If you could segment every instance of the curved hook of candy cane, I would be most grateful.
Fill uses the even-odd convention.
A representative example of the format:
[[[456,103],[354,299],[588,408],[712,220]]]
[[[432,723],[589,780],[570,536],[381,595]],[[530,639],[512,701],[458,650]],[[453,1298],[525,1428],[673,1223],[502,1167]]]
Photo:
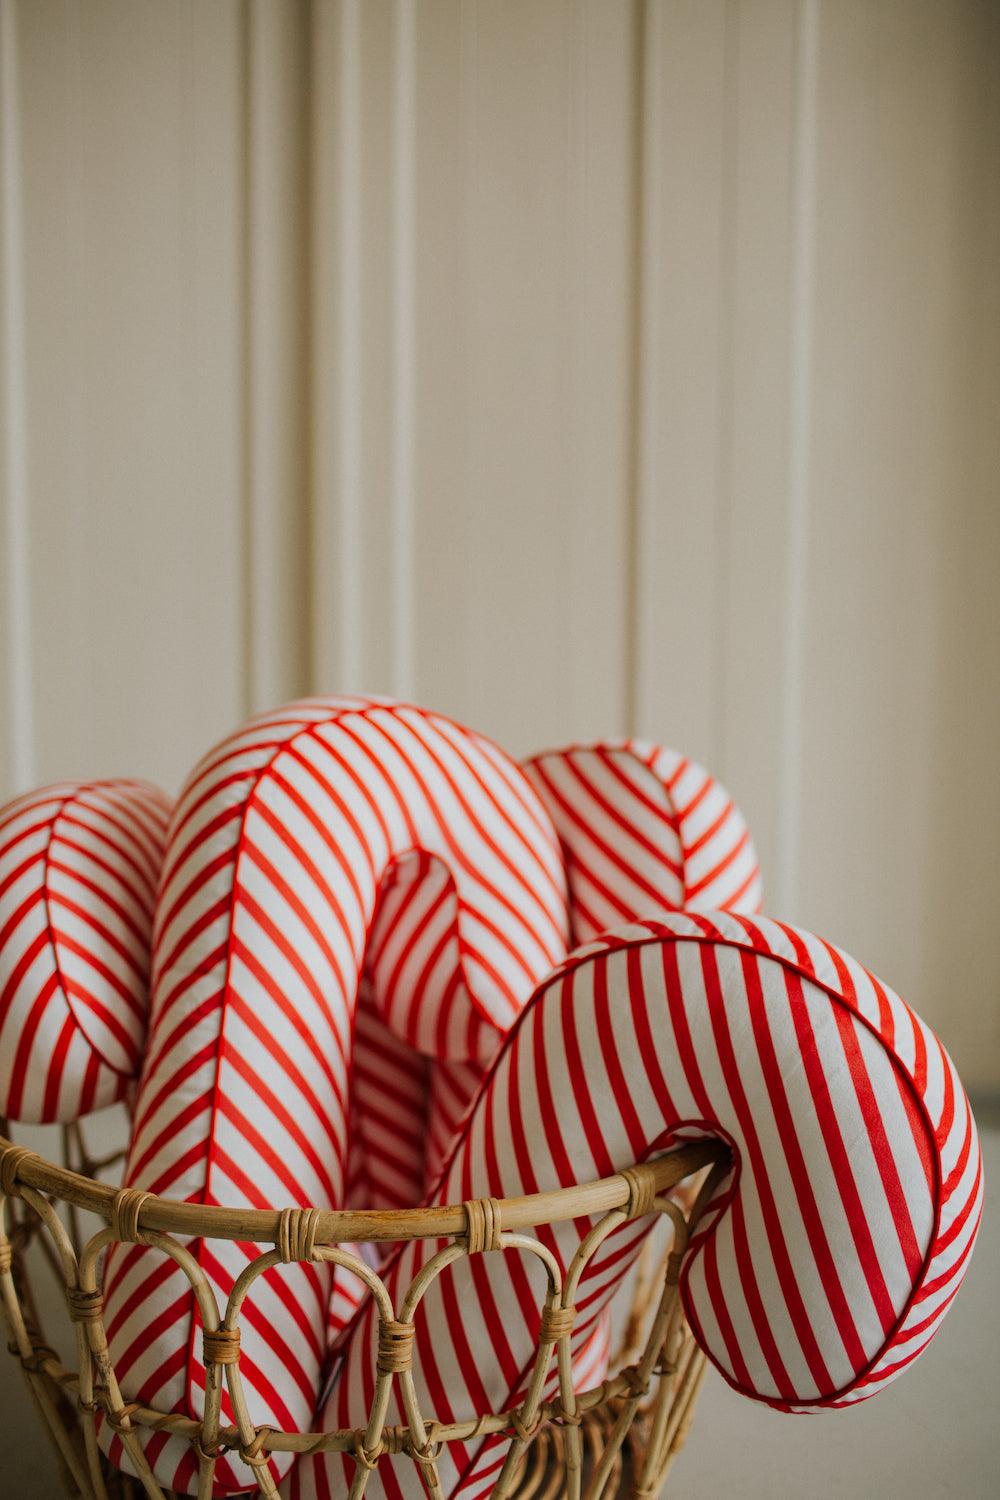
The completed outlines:
[[[608,739],[540,752],[523,761],[522,768],[540,798],[560,838],[566,865],[572,942],[578,946],[625,922],[685,910],[724,910],[752,914],[761,908],[761,876],[753,841],[743,815],[721,783],[711,773],[681,752],[639,739]],[[440,1168],[486,1070],[474,1063],[436,1061],[432,1064],[427,1128],[430,1174]]]
[[[945,1314],[968,1265],[982,1209],[982,1174],[974,1122],[953,1065],[937,1039],[894,993],[847,955],[809,933],[758,917],[680,913],[621,929],[571,955],[538,990],[500,1055],[436,1195],[438,1201],[550,1189],[654,1155],[685,1138],[711,1134],[728,1142],[734,1165],[712,1196],[688,1246],[679,1276],[684,1311],[697,1343],[734,1389],[780,1410],[830,1411],[877,1393],[920,1354]],[[471,1287],[463,1283],[460,1320],[443,1274],[426,1295],[413,1367],[421,1406],[436,1412],[505,1408],[530,1369],[535,1342],[521,1312],[520,1289],[503,1257],[486,1256]],[[595,1318],[642,1247],[642,1222],[622,1224],[589,1258],[575,1295]],[[352,1425],[357,1371],[369,1356],[367,1327],[359,1324],[347,1344],[343,1371],[323,1425]],[[445,1495],[474,1481],[486,1450],[471,1441],[440,1454],[439,1471]],[[588,1221],[550,1226],[545,1241],[568,1268],[588,1232]],[[412,1277],[415,1247],[405,1247],[383,1274],[391,1295]],[[299,1470],[303,1500],[324,1490],[309,1462]],[[405,1495],[418,1494],[404,1468],[393,1475]]]
[[[169,803],[164,794],[146,782],[112,779],[58,783],[23,795],[0,809],[0,1116],[34,1123],[71,1122],[126,1095],[136,1080],[146,1035],[153,908],[165,842]]]
[[[582,944],[627,920],[677,910],[760,910],[760,867],[747,823],[729,793],[703,766],[678,751],[637,739],[602,739],[533,755],[521,765],[558,832],[567,868],[573,944]],[[367,1162],[360,1198],[387,1208],[409,1208],[420,1200],[421,1174],[429,1191],[487,1071],[484,1062],[434,1058],[425,1081],[406,1045],[389,1036],[374,1004],[362,1005],[357,1020],[357,1130]],[[448,868],[428,872],[418,900],[408,902],[401,888],[382,920],[395,931],[389,957],[374,943],[369,960],[376,986],[387,992],[394,974],[392,960],[415,942],[426,902],[447,899]],[[391,1124],[373,1101],[384,1069],[393,1075],[394,1106]],[[405,995],[420,993],[420,975],[410,969]]]
[[[761,881],[756,852],[744,818],[723,786],[703,767],[680,752],[638,739],[608,739],[540,752],[523,761],[523,767],[560,836],[567,872],[572,942],[585,943],[624,921],[689,909],[720,909],[753,913],[760,909]],[[428,1187],[433,1183],[481,1086],[486,1069],[477,1063],[433,1060],[425,1100],[423,1093],[410,1105],[414,1124],[409,1137],[422,1143],[425,1135]],[[362,1025],[359,1057],[371,1050]],[[390,1168],[387,1192],[398,1191]],[[406,1206],[416,1198],[399,1197],[394,1206]],[[412,1096],[404,1090],[401,1098],[404,1109]],[[377,1137],[378,1124],[367,1127]]]

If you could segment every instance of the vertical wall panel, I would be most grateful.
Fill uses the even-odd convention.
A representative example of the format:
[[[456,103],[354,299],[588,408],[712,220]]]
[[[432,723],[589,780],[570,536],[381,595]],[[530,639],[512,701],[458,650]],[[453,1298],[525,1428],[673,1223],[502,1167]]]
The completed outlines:
[[[246,573],[244,599],[246,698],[251,707],[261,710],[307,690],[309,679],[308,541],[309,537],[309,131],[308,120],[309,56],[308,7],[300,0],[251,0],[245,11],[244,183],[245,351],[244,464],[243,483],[246,502]]]
[[[719,658],[711,678],[719,771],[751,819],[765,876],[765,898],[770,909],[787,910],[790,892],[782,887],[781,851],[786,822],[795,812],[788,800],[791,767],[782,742],[790,729],[783,721],[784,693],[794,686],[790,610],[795,582],[789,568],[797,494],[794,456],[796,355],[802,309],[796,302],[795,235],[807,186],[795,169],[801,121],[796,114],[800,53],[797,6],[789,0],[769,0],[738,16],[731,76],[733,126],[728,171],[732,181],[732,211],[727,275],[732,345],[720,463],[725,477],[725,507],[717,543],[721,582],[717,641]]]
[[[634,239],[635,31],[630,9],[599,5],[353,4],[316,11],[313,64],[331,86],[314,94],[314,412],[318,414],[315,451],[314,600],[316,679],[320,685],[411,693],[481,725],[518,749],[575,734],[621,731],[624,726],[628,454]]]
[[[417,507],[416,439],[417,412],[416,277],[417,205],[416,199],[418,6],[415,0],[395,0],[391,56],[392,77],[390,166],[391,178],[391,405],[390,550],[392,561],[390,591],[394,602],[391,650],[391,677],[394,693],[407,699],[415,696],[417,580],[415,576]]]
[[[966,990],[973,972],[963,959],[947,987],[934,983],[932,959],[942,849],[933,816],[937,796],[960,800],[972,791],[994,829],[1000,809],[993,785],[976,792],[961,777],[939,791],[939,704],[947,698],[955,663],[946,654],[946,568],[969,501],[961,479],[961,451],[969,433],[958,399],[957,377],[966,328],[959,298],[970,271],[970,248],[956,231],[957,185],[980,123],[966,110],[960,29],[948,8],[900,1],[894,5],[824,6],[820,50],[817,198],[821,204],[816,274],[816,338],[808,564],[807,667],[804,680],[801,829],[796,915],[836,936],[895,983],[962,1053],[951,990]],[[981,710],[971,702],[945,732],[955,736],[955,772],[968,763],[962,741],[981,732]],[[965,871],[952,863],[949,908],[961,903]],[[996,988],[977,1001],[996,1006]],[[974,1078],[982,1060],[969,1055]]]
[[[0,635],[4,644],[0,656],[0,790],[29,785],[35,773],[29,581],[30,495],[27,456],[26,345],[24,293],[23,191],[21,137],[21,82],[18,61],[18,15],[14,0],[2,0],[0,7],[0,342],[0,559]]]
[[[788,0],[748,7],[733,4],[648,6],[640,321],[637,720],[642,731],[680,744],[724,774],[753,822],[771,893],[785,815],[779,737],[784,687],[785,591],[781,578],[788,538],[789,420],[791,398],[794,109],[797,7]]]
[[[720,736],[714,693],[723,605],[723,580],[715,563],[727,510],[727,459],[721,451],[728,423],[728,393],[731,365],[731,271],[725,239],[732,226],[735,113],[726,93],[736,62],[738,15],[721,0],[676,0],[664,5],[648,4],[643,75],[642,204],[640,273],[637,557],[637,727],[643,734],[678,745],[713,766],[717,762]]]
[[[781,581],[787,531],[793,121],[796,8],[789,0],[751,6],[653,3],[647,9],[640,319],[637,722],[642,732],[685,748],[724,775],[753,824],[771,892],[783,813],[778,727],[781,719],[784,594]]]
[[[310,622],[314,684],[339,682],[345,691],[357,685],[361,670],[357,600],[362,590],[358,567],[360,394],[358,376],[361,341],[358,224],[360,185],[360,128],[358,99],[360,90],[359,0],[345,0],[344,5],[313,7],[310,43],[312,77],[316,85],[310,95],[311,215],[309,244],[311,329],[310,362],[311,497]]]
[[[546,2],[537,4],[425,7],[429,27],[421,29],[417,103],[417,685],[420,695],[478,723],[518,750],[577,735],[622,731],[627,699],[626,608],[631,349],[633,302],[636,41],[631,7]]]
[[[26,346],[27,462],[30,479],[31,628],[37,777],[137,771],[174,784],[196,753],[243,709],[241,423],[242,153],[239,9],[234,4],[137,7],[123,2],[65,6],[43,0],[18,8]]]
[[[996,51],[983,44],[980,8],[899,2],[824,6],[820,33],[814,403],[810,487],[808,586],[798,916],[838,937],[893,981],[944,1035],[975,1086],[998,1074],[996,924],[981,919],[1000,902],[1000,875],[983,853],[1000,825],[1000,794],[991,769],[1000,745],[995,707],[997,599],[980,557],[997,558],[996,489],[987,501],[983,470],[969,467],[994,439],[995,417],[979,404],[975,382],[995,378],[996,242],[985,229],[996,192],[996,121],[985,113],[983,91],[996,93]],[[983,632],[967,636],[957,622],[977,623]]]
[[[1000,1073],[995,927],[984,918],[1000,897],[983,830],[1000,826],[1000,793],[986,763],[1000,751],[995,698],[982,690],[997,662],[997,600],[983,573],[1000,555],[985,403],[996,390],[996,228],[996,25],[982,5],[776,3],[648,6],[642,177],[637,595],[637,723],[645,732],[674,739],[718,768],[746,809],[759,841],[769,908],[831,935],[887,974],[948,1037],[974,1085],[988,1086]]]
[[[312,64],[314,76],[312,131],[314,211],[312,249],[313,490],[312,571],[315,682],[320,691],[397,691],[397,641],[404,630],[396,588],[396,553],[403,540],[394,530],[398,440],[395,418],[399,389],[396,367],[399,302],[395,280],[397,209],[394,200],[395,53],[402,6],[346,0],[341,5],[314,7]]]
[[[930,841],[933,855],[928,881],[926,966],[921,982],[948,1044],[980,1089],[995,1091],[1000,1080],[1000,921],[1000,874],[994,838],[1000,826],[1000,691],[996,690],[1000,655],[1000,607],[997,584],[1000,557],[1000,203],[1000,7],[983,2],[969,7],[957,32],[949,104],[949,131],[956,157],[949,195],[950,244],[957,272],[953,303],[955,335],[942,376],[954,436],[943,485],[943,520],[940,547],[942,623],[933,718],[934,747]]]

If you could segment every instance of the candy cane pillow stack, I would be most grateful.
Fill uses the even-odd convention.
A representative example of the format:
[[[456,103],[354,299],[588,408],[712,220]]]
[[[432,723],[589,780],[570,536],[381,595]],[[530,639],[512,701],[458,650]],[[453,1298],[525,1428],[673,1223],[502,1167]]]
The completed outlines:
[[[559,834],[568,876],[572,939],[578,945],[626,919],[688,909],[756,912],[760,908],[761,878],[754,846],[743,816],[723,786],[700,765],[677,752],[639,739],[601,741],[542,752],[522,764]],[[487,1070],[481,1063],[436,1060],[405,1078],[405,1056],[376,1015],[361,1011],[356,1050],[357,1133],[364,1141],[364,1168],[357,1200],[388,1207],[412,1207],[434,1185]],[[373,957],[384,967],[401,966],[416,945],[423,911],[401,902],[379,919],[389,937]],[[391,1122],[378,1098],[388,1056],[396,1084]],[[360,1286],[336,1299],[334,1337],[342,1333],[341,1320],[360,1299]],[[419,994],[423,977],[418,964],[410,963],[407,994]],[[435,893],[428,881],[424,907],[448,897],[443,886]],[[592,1342],[608,1349],[608,1320]],[[588,1348],[577,1373],[579,1383],[594,1351]],[[397,974],[389,974],[381,982],[386,993]],[[594,1364],[589,1372],[599,1381],[603,1372]]]
[[[369,938],[355,1039],[352,1080],[353,1098],[352,1131],[360,1142],[362,1161],[352,1200],[375,1207],[408,1208],[422,1201],[436,1169],[431,1142],[443,1133],[449,1141],[454,1132],[440,1122],[431,1099],[431,1081],[436,1067],[455,1077],[461,1090],[474,1089],[506,1032],[474,1011],[467,1012],[468,1034],[462,1048],[443,1049],[420,1000],[440,966],[454,973],[458,958],[453,949],[457,892],[449,869],[439,861],[424,859],[399,862],[397,877],[383,895]],[[531,799],[524,810],[539,816],[539,835],[555,841],[553,828],[523,778],[518,778]],[[509,1013],[508,1026],[515,1019],[520,1007]],[[425,1060],[433,1057],[441,1060],[429,1067]],[[387,1116],[385,1104],[388,1097],[392,1102]]]
[[[744,818],[724,787],[706,769],[677,751],[636,739],[602,741],[541,752],[522,765],[559,834],[567,871],[572,942],[580,944],[629,919],[684,910],[759,911],[762,881],[753,842]],[[444,1061],[431,1065],[427,1082],[431,1101],[421,1092],[402,1092],[405,1125],[397,1134],[409,1142],[427,1140],[424,1174],[400,1172],[391,1131],[384,1131],[367,1155],[364,1182],[370,1201],[395,1207],[411,1206],[421,1198],[414,1181],[434,1182],[484,1074],[482,1065]],[[448,896],[443,877],[436,892],[428,881],[423,911],[400,903],[382,919],[390,937],[377,958],[387,968],[410,953],[425,909]],[[367,1094],[388,1043],[377,1017],[372,1016],[358,1037],[359,1119],[378,1114],[377,1100]],[[407,994],[419,993],[422,979],[419,965],[410,962]],[[387,973],[381,981],[385,990],[393,980]]]
[[[761,874],[753,842],[743,815],[723,786],[706,769],[677,751],[636,739],[602,741],[542,752],[523,764],[560,837],[567,873],[572,941],[577,946],[632,918],[658,916],[681,910],[758,912],[761,904]],[[427,1145],[429,1182],[435,1180],[454,1141],[455,1132],[480,1085],[484,1070],[476,1065],[443,1062],[431,1066]]]
[[[696,1340],[736,1390],[787,1412],[846,1406],[877,1392],[926,1348],[963,1278],[980,1220],[983,1179],[974,1122],[947,1053],[900,999],[845,954],[807,933],[756,917],[761,885],[750,836],[731,800],[706,772],[674,753],[630,740],[544,753],[521,770],[493,745],[440,716],[387,699],[349,698],[300,702],[255,721],[207,755],[190,777],[168,826],[164,796],[138,781],[72,782],[33,793],[0,810],[0,1113],[23,1120],[69,1120],[131,1092],[151,1013],[125,1182],[198,1203],[340,1207],[353,1172],[355,1193],[405,1201],[429,1164],[419,1146],[392,1138],[400,1098],[444,1161],[432,1202],[536,1192],[597,1178],[706,1134],[728,1143],[734,1162],[701,1223],[681,1273],[685,1310]],[[521,1398],[538,1339],[539,1284],[518,1257],[492,1254],[460,1262],[433,1283],[418,1310],[415,1374],[422,1409],[442,1420],[512,1405]],[[191,1286],[171,1260],[140,1245],[119,1245],[108,1256],[105,1323],[125,1396],[199,1414],[205,1380]],[[329,1269],[294,1263],[256,1280],[244,1305],[241,1374],[255,1423],[290,1429],[312,1426],[332,1310]],[[604,1242],[579,1287],[571,1346],[578,1386],[594,1383],[607,1355],[607,1307],[651,1225],[643,1216]],[[322,1426],[365,1426],[373,1389],[377,1322],[372,1304],[345,1299],[343,1359]],[[438,1462],[445,1495],[480,1496],[492,1487],[509,1440],[503,1435],[447,1445]],[[330,1453],[297,1462],[285,1490],[301,1500],[344,1494],[356,1460]],[[219,1241],[190,1246],[221,1303],[258,1248]],[[197,1467],[186,1442],[145,1432],[146,1456],[167,1486],[193,1491]],[[383,1458],[368,1491],[398,1497],[424,1493],[413,1464]],[[396,1254],[384,1274],[395,1302],[437,1247],[417,1241]],[[538,1235],[565,1270],[590,1221],[541,1228]],[[227,1457],[216,1468],[217,1492],[252,1486],[251,1470]],[[100,1440],[121,1463],[121,1441],[105,1427]]]
[[[34,791],[0,809],[0,1117],[33,1122],[71,1121],[127,1095],[137,1073],[146,1027],[150,938],[156,885],[163,850],[169,806],[162,792],[138,780],[66,782]]]
[[[540,979],[564,955],[568,930],[563,867],[556,834],[522,771],[492,745],[438,715],[387,700],[348,698],[298,703],[254,722],[207,755],[187,782],[172,818],[156,912],[150,1029],[126,1174],[128,1185],[196,1202],[232,1205],[339,1207],[344,1201],[352,1040],[363,958],[369,947],[380,1013],[408,1044],[463,1061],[488,1057]],[[190,1284],[171,1261],[143,1246],[118,1246],[109,1257],[105,1284],[107,1332],[119,1380],[126,1395],[170,1409],[201,1411],[205,1376]],[[310,1427],[324,1363],[330,1278],[326,1267],[289,1265],[256,1280],[244,1305],[241,1376],[256,1421],[286,1429]],[[449,901],[427,905],[419,952],[423,982],[415,1004],[401,983],[379,992],[380,913],[391,929],[396,891],[416,902],[428,877],[436,893],[444,870]],[[192,1249],[222,1304],[256,1249],[228,1242],[197,1242]],[[184,1491],[196,1484],[195,1463],[187,1444],[162,1432],[146,1438],[146,1456],[165,1484]],[[236,1459],[216,1469],[220,1489],[247,1488],[254,1475]],[[113,1459],[128,1467],[119,1438],[104,1432]]]
[[[926,1348],[962,1280],[976,1235],[982,1205],[982,1172],[974,1122],[953,1066],[937,1039],[895,994],[845,954],[812,935],[767,920],[722,914],[683,914],[626,928],[575,952],[539,989],[505,1044],[435,1195],[440,1203],[549,1190],[600,1177],[661,1153],[682,1139],[714,1135],[732,1146],[733,1166],[719,1186],[682,1267],[682,1296],[693,1335],[730,1384],[748,1396],[786,1411],[814,1411],[853,1403],[878,1392]],[[444,1422],[512,1405],[523,1396],[539,1333],[540,1286],[519,1255],[470,1255],[434,1279],[417,1310],[414,1372],[420,1409]],[[373,1391],[377,1318],[369,1303],[351,1330],[342,1371],[321,1419],[325,1429],[365,1425]],[[586,1341],[653,1221],[646,1217],[611,1235],[591,1261],[577,1292],[573,1346]],[[437,1462],[444,1496],[485,1496],[498,1474],[509,1436],[447,1443]],[[299,1461],[289,1490],[294,1500],[343,1495],[357,1460],[333,1453]],[[411,1461],[382,1457],[366,1493],[418,1497],[423,1487]],[[394,1306],[439,1246],[421,1240],[404,1246],[385,1275]],[[564,1270],[592,1222],[586,1218],[538,1230]],[[387,1421],[404,1420],[395,1386]]]

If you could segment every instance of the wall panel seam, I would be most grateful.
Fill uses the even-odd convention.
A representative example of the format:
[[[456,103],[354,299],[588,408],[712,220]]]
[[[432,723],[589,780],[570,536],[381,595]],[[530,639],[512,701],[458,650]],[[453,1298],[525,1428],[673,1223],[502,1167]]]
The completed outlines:
[[[414,645],[416,637],[416,472],[416,337],[415,290],[416,196],[416,10],[414,0],[397,0],[393,26],[392,237],[392,464],[391,497],[393,599],[390,613],[393,625],[391,666],[394,692],[404,699],[414,694]]]
[[[640,558],[644,517],[655,490],[656,465],[655,414],[657,399],[659,316],[656,276],[661,255],[659,242],[660,162],[657,147],[661,123],[661,91],[656,73],[664,17],[657,0],[640,0],[636,13],[636,43],[634,51],[634,125],[632,350],[629,399],[630,427],[628,447],[627,512],[625,518],[625,644],[623,716],[626,735],[635,736],[639,731],[639,709],[641,697],[644,582]]]
[[[20,123],[20,93],[17,56],[17,21],[15,0],[2,0],[0,7],[0,199],[3,281],[3,396],[6,583],[7,673],[8,702],[5,716],[9,746],[9,772],[17,791],[33,783],[35,758],[32,688],[32,635],[31,631],[29,477],[26,383],[26,347]]]
[[[240,334],[242,343],[240,405],[241,412],[240,477],[241,482],[240,535],[242,569],[240,575],[243,715],[248,715],[257,705],[261,664],[257,650],[258,630],[255,622],[260,542],[256,524],[257,486],[255,470],[257,403],[255,399],[256,355],[254,260],[254,154],[257,148],[259,102],[256,96],[255,61],[257,13],[253,0],[239,11],[239,32],[242,106],[241,247],[239,273],[242,280]]]
[[[793,137],[791,306],[790,311],[790,363],[786,514],[786,547],[783,586],[783,658],[781,667],[780,800],[776,898],[780,910],[795,910],[799,868],[803,732],[802,713],[807,617],[806,579],[808,560],[809,467],[813,391],[812,384],[813,320],[815,293],[818,57],[821,0],[800,0],[796,18]]]
[[[736,0],[726,0],[723,35],[720,199],[719,203],[717,375],[715,426],[715,491],[713,593],[711,613],[713,679],[710,709],[711,758],[720,775],[731,776],[726,732],[730,674],[732,533],[734,506],[735,378],[736,339],[737,255],[740,167],[739,110],[740,94],[740,8]]]
[[[339,516],[336,574],[340,593],[340,690],[356,691],[363,686],[364,656],[363,600],[364,586],[362,464],[362,306],[361,215],[362,211],[361,116],[362,69],[360,0],[345,0],[341,13],[338,126],[340,191],[337,209],[337,280],[339,295],[339,348],[336,353],[338,454],[336,478],[337,494],[330,498]]]

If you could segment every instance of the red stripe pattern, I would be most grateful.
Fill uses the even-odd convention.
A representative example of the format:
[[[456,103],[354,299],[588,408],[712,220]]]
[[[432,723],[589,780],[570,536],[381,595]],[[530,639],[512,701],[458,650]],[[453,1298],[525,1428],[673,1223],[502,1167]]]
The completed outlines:
[[[973,1118],[951,1061],[933,1034],[895,994],[844,953],[806,932],[747,915],[684,913],[627,927],[575,953],[542,984],[505,1044],[435,1196],[442,1203],[552,1189],[599,1177],[707,1132],[732,1144],[736,1166],[720,1184],[681,1271],[683,1300],[695,1337],[727,1380],[746,1395],[786,1411],[814,1411],[864,1400],[897,1376],[924,1349],[959,1287],[975,1240],[982,1205],[982,1169]],[[432,1283],[417,1312],[416,1388],[425,1414],[447,1420],[511,1404],[523,1394],[538,1331],[538,1282],[529,1287],[523,1260],[508,1252],[462,1260]],[[630,1266],[652,1220],[624,1225],[596,1253],[578,1290],[574,1347],[580,1348]],[[364,1425],[373,1387],[375,1316],[367,1304],[347,1338],[344,1366],[322,1417],[324,1428]],[[505,1438],[450,1444],[439,1461],[445,1495],[486,1495],[504,1458]],[[298,1463],[291,1488],[296,1500],[343,1495],[354,1460],[332,1454]],[[377,1495],[418,1496],[422,1486],[408,1460],[383,1459],[368,1488]],[[403,1247],[385,1275],[395,1300],[439,1245],[419,1242]],[[592,1221],[584,1219],[538,1231],[564,1270]],[[398,1403],[387,1420],[404,1420]]]
[[[359,1153],[348,1194],[351,1207],[391,1208],[414,1205],[424,1197],[425,1149],[430,1060],[394,1033],[381,1017],[367,973],[362,983],[357,1012],[352,1065],[351,1148]],[[443,1066],[470,1067],[475,1065],[462,1063]]]
[[[629,738],[541,753],[525,763],[524,771],[540,795],[559,834],[565,854],[575,943],[583,942],[640,914],[649,917],[680,910],[760,911],[761,902],[760,869],[746,822],[726,791],[704,768],[675,751]]]
[[[137,1073],[146,1030],[149,958],[154,901],[169,812],[168,800],[155,787],[136,780],[66,782],[34,791],[0,809],[0,1116],[35,1123],[70,1121],[123,1097]]]
[[[523,766],[559,833],[568,872],[572,937],[578,945],[627,919],[685,909],[719,908],[750,913],[760,910],[761,884],[758,862],[745,821],[724,788],[701,767],[675,751],[637,740],[613,740],[540,753]],[[393,1056],[394,1075],[405,1059],[377,1017],[358,1032],[355,1068],[359,1131],[364,1137],[364,1189],[359,1200],[386,1207],[414,1206],[436,1180],[482,1082],[486,1067],[473,1062],[433,1061],[428,1068],[414,1056],[410,1086],[401,1086],[388,1123],[376,1092],[385,1055]],[[434,902],[446,899],[443,881],[436,892],[434,874],[420,890],[425,904],[399,905],[394,916],[396,951],[402,951]],[[411,965],[407,994],[419,994],[423,976],[418,965]],[[400,1150],[407,1156],[406,1170],[400,1170]],[[426,1086],[412,1087],[426,1074]]]
[[[367,946],[380,1014],[408,1045],[462,1060],[487,1058],[540,979],[565,953],[567,926],[563,869],[555,833],[519,769],[490,744],[438,715],[387,700],[344,698],[305,701],[258,719],[206,755],[183,789],[171,824],[156,913],[150,1038],[140,1083],[126,1180],[130,1185],[204,1204],[341,1207],[345,1199],[352,1039],[362,961]],[[193,1299],[183,1273],[157,1252],[131,1245],[111,1254],[106,1277],[107,1327],[119,1380],[127,1394],[169,1408],[201,1411],[204,1383]],[[245,1306],[241,1374],[257,1421],[283,1428],[310,1425],[325,1356],[330,1278],[324,1266],[275,1267],[253,1285]],[[393,937],[400,892],[413,901],[431,869],[448,871],[449,901],[429,914],[422,937],[399,954]],[[253,1247],[198,1241],[193,1250],[223,1304]],[[193,1458],[186,1445],[159,1432],[148,1439],[147,1454],[161,1480],[180,1491],[194,1488]],[[228,1460],[217,1471],[221,1489],[250,1485],[251,1471]],[[419,963],[423,982],[413,1005],[408,987],[411,963]],[[120,1440],[110,1438],[111,1455],[122,1460]]]
[[[354,1119],[361,1152],[356,1201],[376,1207],[407,1208],[421,1202],[443,1157],[435,1155],[435,1141],[451,1142],[448,1122],[439,1122],[429,1096],[433,1067],[440,1066],[458,1079],[479,1081],[505,1032],[485,1025],[479,1012],[468,1010],[469,1033],[462,1047],[451,1052],[452,1059],[429,1065],[428,1057],[448,1058],[438,1038],[414,1019],[424,1013],[421,999],[428,987],[439,989],[459,963],[454,946],[456,890],[449,869],[437,859],[401,862],[403,878],[397,879],[382,898],[365,958],[365,982],[359,1008],[351,1086],[354,1091]],[[386,1066],[395,1086],[387,1115]]]
[[[567,870],[572,941],[577,946],[626,921],[684,910],[722,910],[752,913],[760,911],[762,892],[759,864],[746,822],[727,792],[706,770],[677,751],[629,738],[542,752],[523,764],[559,834]],[[484,1070],[468,1065],[433,1064],[428,1129],[428,1181],[435,1179],[481,1082]]]

